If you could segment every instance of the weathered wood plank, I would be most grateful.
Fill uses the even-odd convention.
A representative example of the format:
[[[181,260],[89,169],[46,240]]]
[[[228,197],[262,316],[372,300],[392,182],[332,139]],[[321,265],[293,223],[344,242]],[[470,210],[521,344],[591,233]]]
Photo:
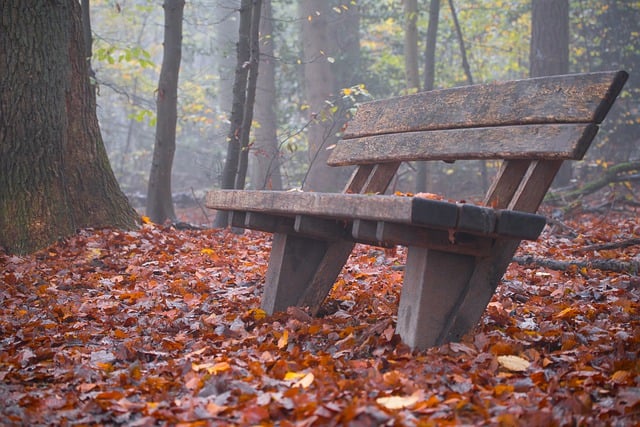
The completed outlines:
[[[629,76],[625,71],[543,77],[534,79],[484,84],[432,91],[361,104],[354,118],[349,124],[343,136],[347,139],[379,134],[466,127],[551,123],[601,123]]]
[[[483,202],[483,205],[495,208],[506,208],[514,195],[529,167],[532,161],[526,160],[508,160],[503,162],[487,193]]]
[[[334,218],[356,218],[374,220],[392,220],[411,223],[411,205],[413,200],[409,197],[332,193],[290,192],[251,190],[217,190],[207,193],[206,207],[215,209],[240,210],[288,215],[313,215]]]
[[[543,216],[507,210],[501,210],[497,212],[495,233],[502,237],[530,240],[536,240],[546,224],[546,220]]]
[[[494,239],[490,237],[484,237],[463,233],[450,232],[449,230],[443,230],[429,229],[401,224],[385,222],[378,222],[377,224],[375,240],[384,246],[398,245],[418,247],[467,255],[482,256],[486,256],[490,253]]]
[[[417,197],[371,195],[331,193],[319,193],[236,190],[220,190],[208,193],[206,205],[211,208],[238,211],[247,211],[244,220],[244,227],[273,232],[292,232],[331,239],[341,238],[348,239],[347,224],[357,219],[416,225],[427,228],[458,230],[483,235],[501,235],[508,238],[535,239],[534,233],[538,230],[540,224],[544,224],[544,217],[518,212],[509,212],[509,221],[505,220],[499,229],[496,228],[496,213],[490,208]],[[299,216],[293,229],[291,223],[295,216]],[[539,180],[531,179],[531,185],[539,185]],[[531,194],[531,190],[519,189],[524,194]],[[527,225],[518,224],[521,219]],[[335,221],[344,220],[344,224]],[[522,197],[523,203],[526,197]]]
[[[598,131],[597,125],[589,124],[555,124],[553,125],[533,125],[471,128],[386,134],[344,140],[337,144],[329,157],[328,164],[333,166],[404,161],[433,160],[513,159],[581,159]]]
[[[330,219],[321,218],[302,215],[297,215],[295,218],[294,228],[295,232],[306,236],[330,240],[349,240],[350,236],[347,227],[347,223]]]

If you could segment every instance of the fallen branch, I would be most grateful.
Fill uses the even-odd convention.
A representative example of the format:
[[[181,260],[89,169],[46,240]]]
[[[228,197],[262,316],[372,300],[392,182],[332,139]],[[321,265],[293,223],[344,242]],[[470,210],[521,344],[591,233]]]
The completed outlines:
[[[636,245],[640,245],[640,238],[629,238],[631,239],[621,240],[621,241],[590,245],[577,249],[578,252],[596,251],[601,250],[606,250],[624,248]]]
[[[564,191],[552,191],[548,192],[545,198],[545,202],[568,202],[589,194],[593,193],[611,183],[630,181],[638,180],[639,176],[638,171],[640,171],[640,162],[628,162],[615,165],[605,170],[601,177],[593,181],[587,183],[583,186],[574,190]],[[634,174],[626,174],[629,172],[637,172]]]
[[[520,265],[531,266],[531,265],[549,268],[553,270],[565,271],[574,268],[580,269],[585,268],[590,268],[608,271],[632,274],[637,275],[640,270],[640,261],[622,261],[614,259],[593,259],[585,261],[563,261],[541,258],[530,256],[516,256],[512,260]]]

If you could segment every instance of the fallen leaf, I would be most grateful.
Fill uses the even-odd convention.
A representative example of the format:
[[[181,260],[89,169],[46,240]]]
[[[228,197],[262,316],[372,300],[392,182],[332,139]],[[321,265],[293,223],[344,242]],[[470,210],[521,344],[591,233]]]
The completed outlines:
[[[510,371],[517,372],[523,372],[527,370],[530,366],[530,362],[520,357],[512,355],[508,355],[504,356],[498,356],[497,359],[500,366]]]
[[[385,408],[393,410],[407,408],[412,406],[419,402],[420,398],[420,393],[413,393],[412,395],[404,396],[400,396],[396,395],[387,397],[380,397],[376,399],[377,403]]]

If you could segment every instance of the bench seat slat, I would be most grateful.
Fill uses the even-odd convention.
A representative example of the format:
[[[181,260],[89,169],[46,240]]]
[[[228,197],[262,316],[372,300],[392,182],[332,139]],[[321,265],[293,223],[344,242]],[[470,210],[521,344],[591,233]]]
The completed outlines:
[[[343,137],[347,139],[379,134],[479,126],[494,126],[551,123],[599,123],[603,120],[629,75],[623,71],[568,75],[466,86],[420,93],[360,104],[354,119],[349,123]]]
[[[324,218],[351,221],[356,219],[397,223],[435,229],[451,229],[483,235],[499,235],[507,238],[536,239],[546,223],[543,216],[521,212],[509,212],[508,222],[500,223],[500,212],[490,208],[415,197],[348,194],[236,190],[219,190],[208,193],[206,204],[208,208],[262,213],[279,216],[309,215]]]
[[[429,160],[516,159],[581,159],[598,131],[597,125],[589,124],[557,124],[555,125],[534,125],[472,128],[387,134],[344,140],[333,149],[328,162],[332,166],[405,161]]]

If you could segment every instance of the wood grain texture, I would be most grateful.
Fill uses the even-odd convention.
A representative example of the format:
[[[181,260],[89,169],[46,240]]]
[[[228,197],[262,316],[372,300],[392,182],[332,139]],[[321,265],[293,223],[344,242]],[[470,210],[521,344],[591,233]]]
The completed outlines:
[[[569,75],[554,76],[539,78],[468,86],[432,91],[361,104],[354,118],[349,124],[344,134],[344,139],[357,138],[377,134],[470,127],[552,123],[601,123],[629,75],[622,71]]]
[[[347,240],[349,233],[346,225],[338,221],[343,220],[350,225],[353,220],[381,221],[411,225],[426,228],[459,230],[471,233],[522,239],[536,239],[541,230],[538,224],[544,224],[544,217],[517,212],[508,213],[510,221],[502,223],[500,229],[496,229],[496,213],[490,208],[415,197],[329,193],[232,190],[219,190],[208,193],[206,204],[208,208],[250,212],[249,218],[254,218],[254,228],[265,231],[278,231],[290,228],[290,223],[272,217],[297,217],[294,229],[289,231],[324,238],[329,240],[340,239]],[[244,226],[250,229],[252,224],[245,218]],[[532,193],[528,190],[525,195],[530,198],[537,199]],[[382,244],[386,241],[379,239]]]
[[[581,159],[597,133],[598,127],[592,124],[555,124],[472,128],[387,134],[344,140],[337,144],[328,160],[328,164],[333,166],[404,161],[429,160],[517,159]]]
[[[408,197],[331,193],[292,192],[249,190],[218,190],[207,193],[206,207],[214,209],[235,210],[242,210],[294,216],[298,214],[307,215],[313,215],[331,218],[356,218],[374,220],[394,220],[398,222],[411,223],[411,211],[412,199]]]

